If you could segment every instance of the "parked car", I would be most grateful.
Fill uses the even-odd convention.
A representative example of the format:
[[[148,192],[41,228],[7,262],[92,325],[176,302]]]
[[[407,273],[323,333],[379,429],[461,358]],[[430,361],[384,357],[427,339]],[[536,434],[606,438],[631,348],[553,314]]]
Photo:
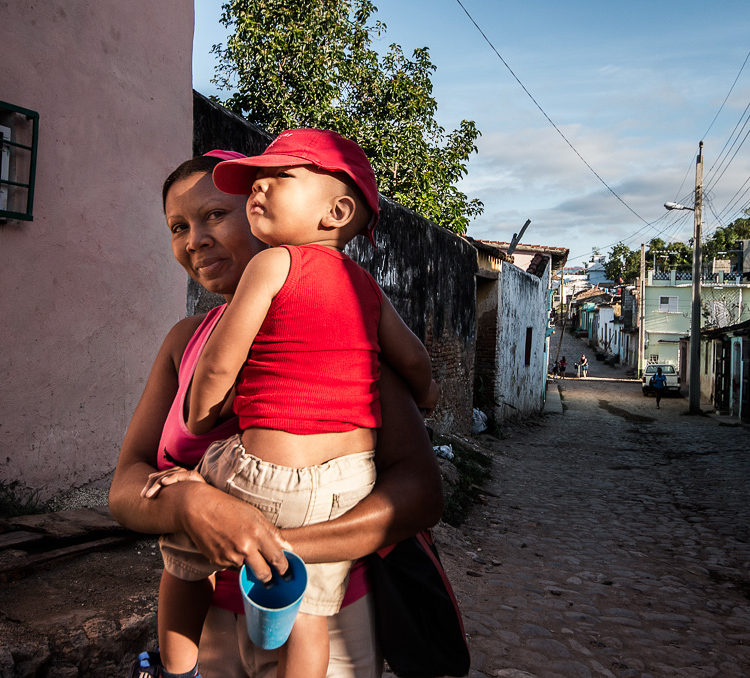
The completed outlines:
[[[681,383],[679,375],[674,365],[668,364],[650,364],[646,366],[642,380],[642,391],[644,396],[652,394],[654,390],[649,384],[651,378],[657,374],[657,369],[661,368],[663,374],[666,378],[665,393],[674,393],[677,395],[681,395]]]

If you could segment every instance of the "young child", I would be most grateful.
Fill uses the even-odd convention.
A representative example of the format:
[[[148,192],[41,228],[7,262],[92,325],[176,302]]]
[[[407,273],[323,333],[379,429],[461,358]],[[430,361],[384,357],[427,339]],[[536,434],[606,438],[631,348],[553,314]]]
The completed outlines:
[[[331,520],[350,509],[370,492],[375,481],[374,451],[380,419],[378,391],[379,355],[407,381],[418,405],[430,411],[438,401],[427,350],[404,323],[371,277],[341,251],[355,235],[365,232],[372,241],[379,213],[375,176],[360,146],[329,130],[295,129],[284,132],[259,156],[222,162],[214,169],[215,186],[228,193],[250,194],[246,209],[253,234],[271,247],[254,256],[198,361],[191,390],[188,427],[196,435],[213,428],[223,403],[236,383],[235,410],[243,433],[209,447],[198,470],[208,482],[256,506],[280,528]],[[159,636],[163,664],[169,672],[197,676],[197,645],[212,591],[209,576],[218,568],[205,560],[184,534],[161,539],[166,572],[160,589]],[[289,640],[280,650],[278,676],[324,677],[327,671],[329,646],[326,617],[336,613],[342,601],[350,565],[349,561],[308,565],[308,587]]]

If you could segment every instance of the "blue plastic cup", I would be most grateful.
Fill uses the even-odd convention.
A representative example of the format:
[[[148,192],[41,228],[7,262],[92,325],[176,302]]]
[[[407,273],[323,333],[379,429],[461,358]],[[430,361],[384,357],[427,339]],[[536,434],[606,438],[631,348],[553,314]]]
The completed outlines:
[[[290,567],[282,577],[272,566],[273,579],[268,583],[264,583],[256,578],[254,572],[247,564],[242,566],[239,578],[246,618],[246,624],[249,637],[255,645],[264,649],[276,649],[285,643],[291,633],[307,584],[307,572],[304,562],[296,555],[288,551],[284,552]]]

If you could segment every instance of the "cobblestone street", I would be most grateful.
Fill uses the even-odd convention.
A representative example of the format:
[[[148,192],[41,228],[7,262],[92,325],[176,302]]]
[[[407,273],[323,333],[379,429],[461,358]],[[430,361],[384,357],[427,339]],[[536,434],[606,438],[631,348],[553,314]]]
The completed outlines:
[[[750,453],[747,428],[714,416],[686,416],[687,398],[665,398],[657,411],[654,398],[643,396],[638,382],[611,380],[625,372],[602,364],[586,349],[591,365],[589,380],[568,379],[550,384],[547,412],[540,420],[508,427],[505,440],[496,441],[493,474],[479,503],[461,528],[438,527],[437,542],[461,605],[472,650],[472,676],[540,677],[637,676],[750,676]],[[585,346],[582,342],[566,335],[564,346],[570,371]]]

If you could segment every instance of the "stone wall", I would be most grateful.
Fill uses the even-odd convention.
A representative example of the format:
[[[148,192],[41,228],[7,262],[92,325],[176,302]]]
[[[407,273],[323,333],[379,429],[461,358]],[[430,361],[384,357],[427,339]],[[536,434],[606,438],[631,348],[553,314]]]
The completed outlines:
[[[193,90],[193,111],[194,115],[193,132],[193,155],[199,155],[214,149],[234,150],[249,155],[256,155],[262,152],[274,137],[261,128],[232,113],[227,109],[215,103],[197,92]]]
[[[377,251],[363,238],[356,238],[347,248],[347,253],[374,276],[406,323],[426,345],[432,359],[435,378],[441,388],[441,400],[430,422],[437,431],[469,432],[471,424],[473,370],[475,346],[475,294],[476,250],[467,242],[409,210],[380,196],[381,217],[376,231]],[[249,154],[259,153],[272,139],[267,133],[208,100],[198,93],[194,93],[194,153],[202,153],[215,148],[225,148]],[[204,311],[222,301],[189,282],[187,303],[188,313]]]
[[[477,275],[477,330],[473,401],[475,406],[490,415],[494,410],[494,399],[496,380],[497,346],[498,281],[497,277],[491,278]]]

